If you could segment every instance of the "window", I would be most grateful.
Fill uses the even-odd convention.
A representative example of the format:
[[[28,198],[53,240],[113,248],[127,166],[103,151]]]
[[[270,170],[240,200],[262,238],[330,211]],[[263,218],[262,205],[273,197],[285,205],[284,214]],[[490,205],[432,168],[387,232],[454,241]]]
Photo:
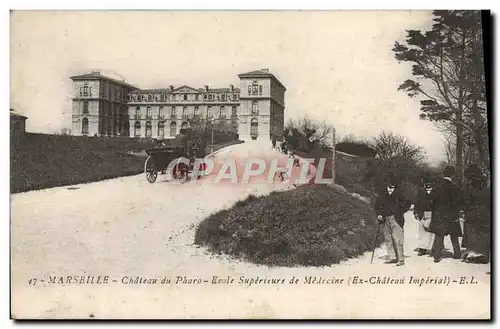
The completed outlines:
[[[140,118],[141,114],[140,116],[140,107],[138,106],[137,105],[136,110],[135,117],[138,118]]]
[[[263,91],[262,86],[262,85],[259,85],[259,95],[262,95],[262,89]]]
[[[254,114],[258,114],[258,105],[257,101],[253,101],[252,104],[252,108],[251,113]]]
[[[147,109],[146,117],[149,118],[153,117],[152,116],[152,111],[151,106],[148,106]]]
[[[175,106],[172,106],[171,111],[171,118],[176,118],[176,110]]]
[[[89,105],[88,101],[85,101],[83,104],[83,114],[88,114],[89,112]]]
[[[137,102],[141,102],[142,98],[142,95],[138,94],[140,95],[137,95]]]
[[[208,95],[208,100],[212,100],[213,99],[213,95],[209,94],[211,95]]]
[[[199,108],[197,105],[194,109],[194,116],[197,117],[199,116]]]
[[[220,118],[224,118],[226,117],[225,108],[226,107],[222,106],[220,108],[219,116]]]
[[[221,100],[224,101],[225,101],[225,94],[222,94],[221,96]]]
[[[136,121],[134,127],[134,136],[136,137],[140,137],[141,133],[141,123],[138,121]]]
[[[198,101],[199,101],[199,94],[195,94],[195,100]]]
[[[91,96],[90,92],[90,88],[88,84],[89,83],[84,83],[83,92],[83,96],[87,97]]]
[[[161,94],[160,97],[161,102],[165,102],[166,98],[166,95],[165,94]]]
[[[152,136],[152,125],[150,121],[149,121],[147,122],[146,123],[146,137],[149,138]]]
[[[188,95],[186,94],[184,94],[183,97],[185,101],[188,100]]]
[[[176,122],[171,122],[170,127],[170,135],[171,137],[175,137],[177,134],[177,126]]]
[[[257,95],[258,93],[258,82],[256,81],[255,80],[252,84],[252,95]]]
[[[187,118],[188,116],[188,110],[187,106],[185,106],[183,107],[182,116],[183,118]]]
[[[233,101],[236,101],[238,99],[238,95],[237,94],[233,94]]]
[[[164,136],[164,124],[165,123],[162,122],[158,123],[158,137],[159,137],[163,138]]]
[[[159,109],[158,117],[159,119],[163,119],[164,118],[163,109],[164,109],[163,106],[160,106]]]
[[[89,131],[89,125],[88,120],[87,118],[83,118],[82,123],[82,135],[88,135]]]
[[[207,96],[208,95],[204,94],[204,100],[207,100]]]
[[[153,96],[152,95],[148,95],[148,100],[150,103],[153,99]]]
[[[234,106],[232,108],[232,114],[230,114],[234,117],[238,116],[237,115],[237,108],[238,107]]]
[[[212,107],[210,106],[208,106],[207,111],[207,118],[212,118]]]
[[[250,84],[248,87],[248,95],[251,95],[252,87]]]

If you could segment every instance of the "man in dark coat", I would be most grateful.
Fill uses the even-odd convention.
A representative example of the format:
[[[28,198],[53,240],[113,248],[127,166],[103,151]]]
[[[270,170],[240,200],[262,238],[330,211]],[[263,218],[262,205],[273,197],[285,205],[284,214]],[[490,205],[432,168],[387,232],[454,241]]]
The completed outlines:
[[[454,253],[454,258],[459,259],[461,255],[460,252],[459,237],[462,236],[462,233],[459,221],[460,209],[462,202],[461,193],[457,185],[452,181],[455,171],[453,167],[447,166],[443,173],[443,178],[434,186],[434,203],[431,222],[429,227],[429,231],[435,234],[432,250],[435,262],[441,261],[441,255],[444,245],[444,237],[450,235]]]
[[[472,164],[465,170],[465,176],[467,181],[466,192],[464,200],[465,208],[464,238],[461,245],[467,249],[464,255],[464,261],[471,263],[488,263],[490,256],[490,235],[491,229],[490,218],[491,220],[490,192],[487,186],[485,177],[477,165]]]
[[[403,248],[404,240],[404,214],[409,208],[411,203],[407,201],[393,180],[389,180],[386,190],[382,192],[375,202],[375,210],[379,223],[384,225],[384,235],[389,259],[386,263],[394,263],[398,266],[404,265],[404,252]]]

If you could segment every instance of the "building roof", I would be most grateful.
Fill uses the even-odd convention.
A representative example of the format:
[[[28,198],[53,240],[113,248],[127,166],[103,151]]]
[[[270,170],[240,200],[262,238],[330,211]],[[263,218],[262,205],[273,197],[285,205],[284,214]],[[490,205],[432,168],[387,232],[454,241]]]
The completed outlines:
[[[90,72],[92,73],[88,73],[74,76],[70,77],[70,79],[75,80],[106,80],[125,86],[135,90],[136,89],[138,89],[138,87],[132,85],[127,83],[124,81],[122,81],[102,75],[98,72]]]
[[[168,88],[148,89],[141,89],[135,90],[129,93],[130,94],[143,94],[162,93],[169,94],[174,93],[180,89],[185,88],[191,89],[194,92],[204,93],[206,89],[202,88],[195,88],[185,85],[172,89]],[[229,88],[210,88],[209,87],[208,92],[222,92],[231,93],[231,89]],[[234,88],[233,92],[238,93],[240,92],[240,88]]]
[[[10,112],[10,116],[12,117],[19,118],[29,119],[26,116],[16,113],[11,110]]]
[[[262,70],[257,70],[244,73],[238,75],[239,78],[264,78],[266,77],[274,79],[274,80],[286,90],[286,88],[279,80],[276,76],[271,73],[270,74],[268,69],[260,69]]]

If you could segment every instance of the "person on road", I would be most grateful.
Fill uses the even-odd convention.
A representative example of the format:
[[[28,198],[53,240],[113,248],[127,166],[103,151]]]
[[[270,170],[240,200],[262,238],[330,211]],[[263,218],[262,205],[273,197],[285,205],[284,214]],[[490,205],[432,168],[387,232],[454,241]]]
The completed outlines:
[[[395,181],[391,179],[388,181],[386,190],[382,192],[375,202],[375,211],[380,225],[384,225],[384,236],[388,254],[387,264],[396,264],[396,266],[404,265],[404,251],[403,247],[404,243],[404,214],[410,207],[409,203],[403,195],[400,189],[396,185]]]
[[[488,263],[490,256],[490,241],[491,223],[490,192],[487,186],[485,177],[477,165],[472,164],[465,170],[465,176],[467,183],[465,196],[464,235],[461,245],[467,249],[463,256],[463,261],[470,263]]]
[[[434,258],[434,262],[441,262],[442,252],[444,245],[444,237],[449,235],[453,246],[454,259],[460,259],[461,253],[459,242],[459,238],[462,234],[461,228],[459,223],[460,209],[462,202],[461,193],[458,187],[452,180],[456,170],[452,166],[447,166],[443,173],[443,178],[434,186],[434,202],[431,221],[429,231],[435,235],[432,251]]]
[[[432,210],[434,202],[434,196],[432,183],[430,179],[426,179],[424,182],[424,188],[419,190],[416,199],[414,207],[414,218],[420,222],[417,225],[417,251],[419,256],[431,253],[434,234],[428,231],[432,216]]]

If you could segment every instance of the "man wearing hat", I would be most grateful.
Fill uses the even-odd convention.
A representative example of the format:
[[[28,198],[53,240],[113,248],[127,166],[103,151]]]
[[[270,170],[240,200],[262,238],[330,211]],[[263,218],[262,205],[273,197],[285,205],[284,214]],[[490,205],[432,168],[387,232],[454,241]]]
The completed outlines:
[[[419,256],[431,253],[434,234],[428,231],[431,222],[432,214],[432,210],[434,202],[433,184],[431,179],[428,177],[424,177],[424,189],[420,189],[417,195],[414,208],[414,216],[419,222],[417,228],[417,251]]]
[[[451,241],[453,246],[454,258],[459,259],[461,255],[459,241],[459,237],[462,236],[462,232],[459,221],[461,203],[461,193],[457,185],[453,182],[452,178],[455,173],[455,169],[448,165],[443,172],[443,178],[438,182],[434,188],[434,202],[431,222],[429,227],[429,231],[435,234],[432,250],[434,258],[434,262],[439,262],[441,259],[441,255],[444,244],[444,237],[450,235]]]
[[[397,186],[396,181],[392,178],[387,180],[386,189],[380,194],[375,203],[375,210],[379,224],[384,225],[384,234],[388,255],[388,264],[395,264],[398,266],[404,265],[404,253],[403,249],[404,239],[404,213],[409,209],[409,204]]]

